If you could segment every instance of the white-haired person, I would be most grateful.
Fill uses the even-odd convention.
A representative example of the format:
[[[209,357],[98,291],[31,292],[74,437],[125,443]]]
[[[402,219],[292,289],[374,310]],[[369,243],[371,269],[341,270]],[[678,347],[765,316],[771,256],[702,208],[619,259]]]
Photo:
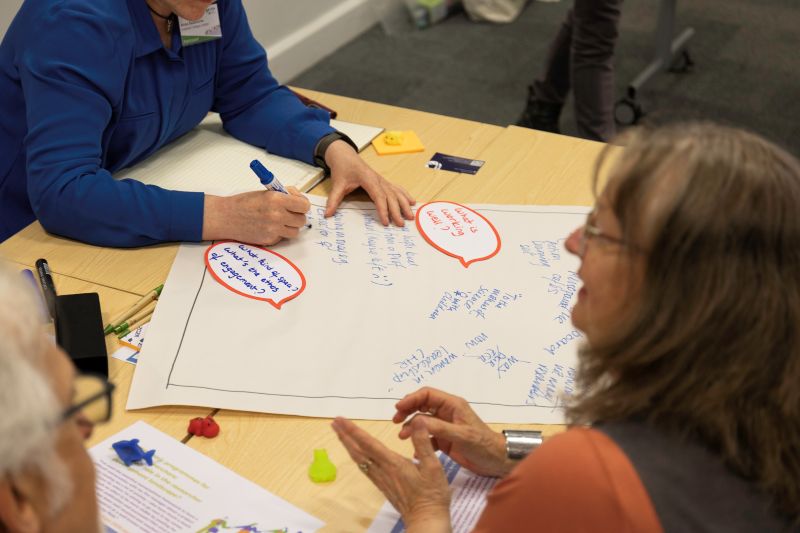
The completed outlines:
[[[401,513],[409,532],[450,532],[449,488],[433,449],[438,447],[464,466],[480,474],[503,477],[490,494],[475,531],[484,531],[798,531],[800,527],[800,165],[793,156],[758,136],[740,130],[707,124],[682,124],[632,134],[586,221],[566,241],[566,249],[582,260],[578,273],[583,284],[572,312],[573,325],[585,333],[586,343],[579,349],[578,391],[566,408],[569,430],[549,439],[517,464],[507,457],[504,438],[481,421],[465,400],[430,388],[411,393],[396,404],[395,423],[417,414],[400,432],[400,438],[412,438],[418,465],[391,451],[352,422],[339,418],[332,425],[352,458]]]
[[[102,378],[77,375],[72,362],[43,332],[39,323],[35,299],[21,277],[0,262],[0,412],[0,532],[72,532],[89,533],[101,531],[95,488],[94,466],[84,446],[93,424],[106,421],[110,417],[112,385]]]

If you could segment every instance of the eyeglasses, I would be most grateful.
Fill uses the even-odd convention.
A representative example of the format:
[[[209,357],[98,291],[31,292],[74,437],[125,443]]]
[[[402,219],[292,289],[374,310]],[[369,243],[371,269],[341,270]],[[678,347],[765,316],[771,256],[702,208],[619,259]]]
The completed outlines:
[[[594,240],[609,245],[616,245],[625,247],[634,251],[638,251],[638,247],[629,244],[623,239],[609,235],[593,224],[592,220],[597,212],[593,209],[587,216],[586,221],[580,231],[578,246],[578,256],[582,258],[585,256],[589,240]]]
[[[104,378],[96,375],[86,374],[81,374],[76,377],[74,384],[74,395],[72,405],[63,411],[61,418],[62,423],[80,412],[89,422],[95,424],[107,422],[111,418],[112,410],[112,394],[116,386]]]

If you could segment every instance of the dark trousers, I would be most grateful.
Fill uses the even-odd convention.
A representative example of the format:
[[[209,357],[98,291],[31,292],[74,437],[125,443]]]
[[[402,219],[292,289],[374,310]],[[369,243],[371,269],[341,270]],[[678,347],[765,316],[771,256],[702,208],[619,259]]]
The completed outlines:
[[[613,116],[614,96],[614,75],[613,60],[622,0],[574,0],[573,8],[569,12],[549,50],[543,77],[534,81],[534,96],[544,102],[563,105],[570,88],[574,91],[575,112],[579,135],[591,140],[608,141],[616,134]]]

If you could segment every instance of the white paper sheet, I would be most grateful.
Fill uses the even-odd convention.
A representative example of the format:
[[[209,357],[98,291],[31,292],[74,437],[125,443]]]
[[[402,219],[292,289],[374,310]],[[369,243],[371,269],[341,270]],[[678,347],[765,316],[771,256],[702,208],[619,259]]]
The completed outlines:
[[[582,337],[570,324],[570,310],[577,291],[577,259],[564,251],[563,239],[585,219],[586,207],[472,206],[495,227],[502,242],[497,254],[464,267],[460,260],[440,252],[425,241],[413,223],[403,228],[380,226],[372,204],[345,204],[333,218],[324,219],[325,198],[310,196],[312,228],[295,240],[269,248],[295,264],[306,280],[302,293],[279,306],[231,291],[206,271],[204,260],[208,244],[182,245],[161,295],[132,383],[128,409],[178,404],[325,417],[340,415],[364,419],[389,419],[396,400],[426,384],[466,397],[485,421],[515,423],[563,423],[563,395],[573,390],[576,348]]]
[[[224,132],[219,114],[211,114],[192,131],[165,147],[151,157],[132,168],[119,171],[114,177],[118,179],[130,178],[167,189],[185,191],[200,191],[216,195],[230,195],[264,189],[249,167],[249,163],[254,159],[259,159],[281,182],[285,187],[293,186],[303,191],[308,190],[322,178],[323,174],[321,169],[302,162],[267,153],[261,148],[242,142]],[[352,138],[362,150],[383,129],[335,120],[330,124]]]
[[[451,525],[453,533],[468,533],[473,530],[485,506],[488,494],[497,482],[497,478],[479,476],[462,467],[445,454],[439,453],[439,459],[442,465],[452,491],[450,512],[451,518]],[[399,513],[387,500],[366,533],[404,533],[406,530]]]
[[[138,355],[143,345],[149,321],[130,332],[119,340],[119,347],[116,351],[112,353],[112,357],[135,365],[138,361]]]
[[[107,532],[132,533],[173,532],[237,532],[245,530],[253,533],[278,531],[297,532],[312,532],[322,527],[324,523],[198,452],[143,422],[139,421],[95,446],[90,451],[97,473],[97,492],[103,522]],[[151,467],[142,462],[125,467],[112,448],[114,441],[139,439],[139,444],[144,451],[156,450]]]

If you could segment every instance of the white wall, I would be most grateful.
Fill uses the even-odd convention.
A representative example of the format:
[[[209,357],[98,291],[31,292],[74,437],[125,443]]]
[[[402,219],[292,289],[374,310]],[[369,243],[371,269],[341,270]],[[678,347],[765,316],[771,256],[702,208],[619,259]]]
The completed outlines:
[[[378,21],[377,0],[243,0],[255,36],[267,50],[271,69],[279,81],[284,82],[298,74],[351,40]]]
[[[378,17],[376,5],[380,3],[375,0],[243,0],[255,36],[268,51],[271,69],[280,82],[285,82],[348,42],[375,23]],[[0,35],[4,35],[7,28],[23,0],[0,0]]]
[[[5,35],[5,33],[11,21],[21,5],[22,5],[22,0],[0,0],[0,37]]]

